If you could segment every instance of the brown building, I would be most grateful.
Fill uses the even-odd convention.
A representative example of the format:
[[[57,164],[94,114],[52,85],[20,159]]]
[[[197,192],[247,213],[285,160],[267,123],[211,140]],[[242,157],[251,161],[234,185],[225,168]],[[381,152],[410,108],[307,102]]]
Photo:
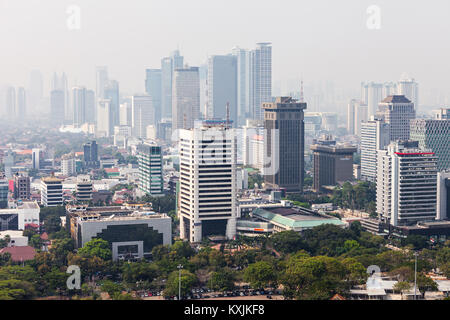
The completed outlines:
[[[274,103],[263,103],[262,107],[264,111],[264,156],[263,171],[266,187],[270,189],[284,189],[289,193],[303,192],[304,166],[304,110],[308,107],[306,103],[298,101],[290,97],[277,97]]]
[[[30,177],[17,174],[14,177],[14,199],[19,199],[26,200],[30,199]]]
[[[353,180],[353,154],[357,151],[356,147],[348,145],[338,145],[329,137],[325,138],[327,139],[315,141],[317,142],[310,147],[313,153],[314,165],[314,172],[313,189],[317,192],[321,191],[323,186],[334,186],[339,182],[343,182]]]

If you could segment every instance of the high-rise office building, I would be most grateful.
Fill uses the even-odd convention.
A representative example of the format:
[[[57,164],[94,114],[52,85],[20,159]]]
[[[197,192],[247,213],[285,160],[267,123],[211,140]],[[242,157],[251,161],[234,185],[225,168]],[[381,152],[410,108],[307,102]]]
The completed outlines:
[[[76,194],[76,198],[77,202],[88,202],[92,200],[93,186],[92,182],[89,175],[79,175],[78,177],[77,175]]]
[[[384,120],[384,121],[390,125],[390,141],[401,140],[410,140],[410,121],[415,119],[416,113],[414,108],[414,104],[403,95],[394,95],[385,98],[379,105],[377,116],[381,116]]]
[[[16,91],[14,87],[8,87],[6,90],[6,113],[9,120],[15,120],[16,110]]]
[[[173,80],[172,114],[172,130],[174,133],[178,129],[189,129],[194,127],[194,121],[199,119],[200,115],[200,94],[199,71],[199,67],[189,67],[191,68],[174,69]]]
[[[417,82],[412,78],[406,77],[408,76],[403,76],[401,80],[398,82],[397,87],[397,93],[398,95],[402,95],[404,96],[414,104],[416,111],[416,113],[419,107],[419,86]]]
[[[265,130],[264,139],[264,154],[265,166],[263,171],[265,184],[270,188],[284,188],[288,192],[303,192],[304,166],[304,110],[308,107],[306,103],[297,101],[290,97],[277,97],[274,103],[263,103],[262,107],[264,110],[264,126]]]
[[[252,107],[251,113],[252,119],[263,119],[263,112],[261,108],[262,104],[272,102],[272,48],[271,43],[258,43],[256,49],[251,52],[251,76],[250,74],[252,85],[251,83],[250,103]]]
[[[187,130],[179,130],[180,177],[180,188],[178,194],[178,215],[180,219],[180,237],[196,243],[201,242],[203,238],[210,236],[222,236],[232,240],[236,233],[236,220],[237,216],[236,191],[237,186],[236,177],[236,148],[237,142],[235,133],[225,121],[211,120],[204,120],[202,126]]]
[[[368,82],[370,83],[361,83],[361,95],[362,95],[361,99],[368,107],[368,117],[374,116],[377,112],[378,104],[386,97],[383,97],[383,83]]]
[[[148,95],[152,98],[153,105],[155,112],[155,122],[157,123],[161,120],[162,116],[162,74],[161,69],[146,69],[145,90]]]
[[[41,204],[45,207],[63,206],[63,199],[62,180],[58,179],[54,177],[47,177],[41,179]]]
[[[163,194],[163,186],[164,182],[162,169],[163,165],[162,152],[161,147],[157,145],[146,144],[138,145],[137,154],[139,169],[139,189],[146,194],[153,196],[159,196]]]
[[[155,111],[153,105],[151,96],[147,95],[134,95],[131,99],[131,112],[132,114],[131,118],[132,122],[132,128],[133,136],[139,138],[146,138],[146,126],[155,124]]]
[[[120,125],[123,126],[131,126],[132,124],[132,112],[131,103],[127,102],[122,103],[119,108],[120,118]]]
[[[413,225],[420,221],[430,221],[436,219],[437,195],[437,157],[429,150],[420,149],[418,146],[418,141],[396,141],[391,143],[386,150],[379,150],[377,158],[377,212],[385,222],[394,226],[409,225]]]
[[[450,216],[450,171],[442,171],[438,173],[437,178],[437,220],[447,220]]]
[[[87,143],[83,145],[84,157],[84,164],[85,168],[97,168],[99,167],[98,148],[96,141],[92,141]]]
[[[105,87],[107,84],[109,80],[108,74],[108,70],[106,66],[100,66],[96,67],[96,94],[97,100],[105,98],[104,93]]]
[[[227,118],[227,110],[226,106],[228,106],[229,119],[233,120],[233,124],[235,127],[238,119],[237,112],[237,61],[236,56],[230,55],[215,55],[208,58],[208,105],[213,109],[212,117],[216,119],[223,119]]]
[[[72,98],[73,104],[72,102],[73,114],[73,125],[78,127],[82,125],[86,122],[86,88],[82,87],[76,87],[72,88]]]
[[[65,115],[65,96],[64,91],[60,90],[52,90],[50,94],[50,115],[51,123],[56,126],[60,126],[64,123]]]
[[[92,90],[86,90],[85,101],[85,121],[88,123],[92,124],[96,123],[96,114],[97,110],[96,105],[95,92]]]
[[[109,80],[106,84],[103,91],[104,99],[109,99],[110,101],[110,114],[112,126],[113,127],[120,124],[119,111],[119,83],[115,80]],[[97,121],[99,121],[99,118],[97,118]]]
[[[26,108],[26,93],[25,88],[21,87],[20,86],[17,90],[16,110],[16,114],[15,115],[16,119],[18,119],[22,121],[27,117]]]
[[[313,153],[313,163],[314,169],[313,188],[316,192],[320,192],[323,186],[334,186],[338,183],[348,181],[353,179],[353,155],[357,150],[357,148],[353,146],[336,144],[336,141],[332,140],[330,136],[326,136],[325,139],[316,140],[314,145],[313,143],[310,148]]]
[[[162,118],[172,118],[172,98],[173,74],[175,69],[179,69],[183,68],[183,64],[184,58],[180,54],[178,50],[176,50],[168,57],[163,58],[161,61],[161,86],[162,90],[161,95],[161,103],[162,113],[161,111]]]
[[[33,148],[32,151],[32,168],[37,170],[41,169],[41,164],[42,152],[41,150],[37,148]]]
[[[62,100],[63,112],[64,117],[63,121],[73,122],[73,111],[71,107],[69,99],[68,82],[66,74],[64,73],[59,77],[56,72],[55,72],[52,79],[51,91],[57,91],[62,92],[63,96],[64,96]],[[60,103],[59,101],[58,104]]]
[[[248,50],[237,48],[233,48],[232,53],[236,56],[237,72],[237,126],[243,126],[250,115],[250,92],[252,87],[250,81],[251,77],[250,76],[251,65],[250,54]]]
[[[99,99],[97,103],[98,104],[97,109],[97,125],[96,129],[98,137],[108,137],[112,135],[114,126],[113,124],[112,105],[112,99]]]
[[[432,150],[436,154],[438,161],[438,170],[441,171],[450,169],[450,119],[445,119],[445,116],[438,116],[438,118],[443,120],[431,119],[413,119],[410,123],[410,131],[411,140],[419,141],[419,147]],[[440,111],[443,115],[449,113],[450,113],[450,109],[441,109]]]
[[[389,124],[386,124],[383,120],[372,117],[370,121],[361,123],[360,150],[361,148],[361,179],[367,181],[376,182],[377,164],[377,154],[378,150],[383,149],[390,143],[390,133]]]
[[[73,153],[68,154],[64,155],[61,158],[61,171],[63,175],[69,177],[75,175],[76,173],[75,157]]]

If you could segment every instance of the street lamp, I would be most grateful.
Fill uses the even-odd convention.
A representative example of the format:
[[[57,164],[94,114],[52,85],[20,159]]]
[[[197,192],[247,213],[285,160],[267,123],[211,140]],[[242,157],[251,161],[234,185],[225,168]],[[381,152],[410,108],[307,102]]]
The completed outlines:
[[[417,282],[417,259],[418,253],[416,252],[414,252],[415,260],[415,266],[414,283],[414,300],[417,300],[416,296]]]
[[[183,268],[183,267],[180,263],[177,267],[179,270],[179,300],[181,300],[181,271]]]

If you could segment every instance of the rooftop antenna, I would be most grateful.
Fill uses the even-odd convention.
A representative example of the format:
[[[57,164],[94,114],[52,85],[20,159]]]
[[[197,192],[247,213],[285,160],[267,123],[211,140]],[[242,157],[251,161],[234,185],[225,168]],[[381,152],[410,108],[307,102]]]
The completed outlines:
[[[300,102],[303,103],[304,101],[304,97],[303,82],[303,78],[301,81],[300,96]]]

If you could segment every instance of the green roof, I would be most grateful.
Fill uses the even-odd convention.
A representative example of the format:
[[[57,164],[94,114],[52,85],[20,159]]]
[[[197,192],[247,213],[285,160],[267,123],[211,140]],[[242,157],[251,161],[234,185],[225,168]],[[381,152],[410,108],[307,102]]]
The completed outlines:
[[[253,215],[255,215],[273,223],[279,224],[293,229],[302,228],[311,228],[322,225],[327,224],[331,224],[341,226],[346,224],[340,220],[336,218],[324,218],[311,216],[307,216],[299,214],[299,216],[305,217],[305,219],[298,220],[294,219],[259,208],[258,208],[253,211]]]

